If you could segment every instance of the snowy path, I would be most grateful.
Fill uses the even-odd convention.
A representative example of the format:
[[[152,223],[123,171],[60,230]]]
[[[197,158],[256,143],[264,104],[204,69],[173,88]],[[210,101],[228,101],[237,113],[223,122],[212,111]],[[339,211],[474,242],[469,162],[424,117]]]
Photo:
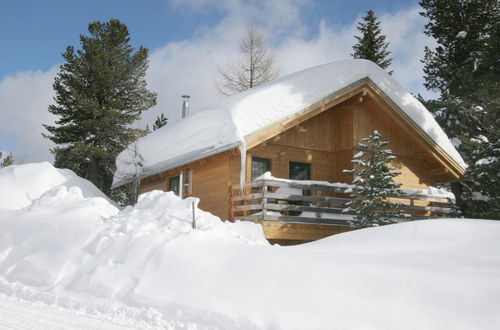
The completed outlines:
[[[10,297],[0,293],[0,329],[32,330],[41,329],[107,329],[111,330],[124,329],[151,329],[155,326],[136,322],[129,319],[128,320],[118,317],[114,318],[102,315],[90,315],[83,312],[67,309],[57,306],[45,304],[41,302],[31,302],[14,297]]]

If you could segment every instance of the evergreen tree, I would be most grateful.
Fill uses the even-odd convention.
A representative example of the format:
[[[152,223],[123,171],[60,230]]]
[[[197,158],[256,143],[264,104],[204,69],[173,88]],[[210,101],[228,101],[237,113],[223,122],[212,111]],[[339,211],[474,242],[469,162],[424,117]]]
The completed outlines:
[[[500,53],[500,3],[496,0],[424,0],[419,3],[423,9],[421,15],[429,19],[424,32],[435,39],[439,45],[434,49],[425,48],[424,67],[425,87],[439,93],[439,98],[424,102],[448,136],[455,144],[462,157],[471,167],[467,170],[465,179],[454,184],[454,191],[457,198],[457,203],[464,215],[470,217],[482,217],[488,214],[485,199],[475,197],[490,195],[486,190],[487,186],[476,185],[485,178],[477,177],[482,173],[498,168],[498,159],[484,164],[477,171],[476,162],[482,159],[488,158],[487,152],[493,153],[500,138],[500,63],[497,58]],[[495,204],[495,198],[489,198],[490,203]]]
[[[276,78],[277,74],[274,64],[274,57],[268,54],[266,44],[262,36],[256,30],[252,24],[248,29],[246,38],[240,41],[240,51],[242,55],[240,60],[236,64],[218,68],[219,73],[221,80],[216,87],[223,95],[229,95],[258,86]]]
[[[168,121],[168,118],[163,115],[165,114],[161,113],[159,117],[158,115],[153,125],[153,131],[154,131],[166,125]]]
[[[14,164],[14,160],[13,155],[14,154],[10,153],[4,158],[3,159],[3,154],[0,150],[0,168],[6,167],[7,166],[12,165]]]
[[[465,206],[462,214],[467,217],[475,217],[500,220],[500,139],[492,143],[484,143],[474,154],[474,160],[467,170],[467,176],[468,184],[463,186],[463,198]]]
[[[390,143],[387,141],[383,141],[382,136],[376,129],[370,136],[362,139],[363,143],[358,144],[360,151],[353,158],[354,169],[350,170],[344,170],[344,172],[354,176],[351,197],[355,199],[347,204],[348,207],[343,212],[354,212],[358,221],[350,223],[354,228],[384,225],[396,222],[396,218],[410,217],[410,215],[401,211],[400,209],[401,204],[387,200],[388,197],[402,197],[402,193],[399,189],[400,183],[394,182],[394,178],[401,173],[388,164],[396,158],[390,149],[384,148]]]
[[[130,144],[140,132],[130,127],[131,122],[139,119],[142,112],[156,104],[156,94],[148,91],[144,77],[148,66],[148,49],[141,47],[135,52],[129,43],[130,39],[127,27],[118,20],[113,19],[104,23],[97,21],[89,24],[89,36],[80,35],[81,49],[76,51],[70,45],[62,55],[65,61],[55,79],[53,86],[56,94],[55,103],[49,106],[49,112],[59,117],[55,126],[43,125],[50,134],[44,135],[57,145],[52,151],[55,158],[55,166],[69,168],[81,176],[91,181],[104,192],[109,195],[117,154]]]
[[[373,10],[369,10],[367,13],[358,24],[357,28],[361,34],[361,36],[355,36],[358,42],[353,47],[354,52],[352,56],[357,59],[366,59],[375,63],[385,70],[391,65],[392,60],[389,56],[391,52],[387,49],[389,44],[386,40],[386,36],[382,34],[380,27],[380,23],[375,15]],[[389,72],[391,75],[392,71]]]

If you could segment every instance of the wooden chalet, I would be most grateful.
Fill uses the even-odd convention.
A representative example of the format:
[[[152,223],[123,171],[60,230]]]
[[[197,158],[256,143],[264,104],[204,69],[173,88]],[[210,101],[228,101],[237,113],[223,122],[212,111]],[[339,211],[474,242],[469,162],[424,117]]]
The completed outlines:
[[[192,196],[200,198],[199,207],[224,219],[250,220],[262,223],[267,238],[272,241],[288,244],[313,240],[348,230],[347,215],[341,211],[349,197],[345,192],[352,178],[342,171],[352,168],[351,160],[356,152],[357,143],[376,129],[390,142],[390,147],[397,157],[393,165],[402,173],[397,179],[404,189],[424,190],[438,183],[458,179],[464,174],[464,163],[446,136],[425,108],[413,96],[373,63],[363,60],[351,60],[328,64],[303,71],[231,97],[214,106],[188,117],[169,128],[170,124],[138,142],[139,153],[143,152],[144,169],[140,174],[140,192],[156,189],[175,192],[183,197]],[[421,217],[447,213],[449,198],[420,193],[416,191],[404,201],[409,212]],[[114,187],[130,182],[131,175],[119,175],[130,158],[125,150],[118,158]],[[268,171],[273,175],[258,181],[253,180]]]

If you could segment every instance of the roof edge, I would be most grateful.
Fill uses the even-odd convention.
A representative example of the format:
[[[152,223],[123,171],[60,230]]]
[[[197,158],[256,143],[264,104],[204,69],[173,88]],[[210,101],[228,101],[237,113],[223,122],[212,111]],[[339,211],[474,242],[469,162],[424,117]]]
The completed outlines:
[[[445,162],[457,178],[465,174],[465,168],[450,155],[438,144],[398,105],[368,76],[366,76],[343,88],[332,93],[326,97],[315,103],[302,109],[283,119],[270,124],[260,129],[245,136],[248,150],[249,149],[275,136],[301,122],[311,118],[320,113],[362,92],[363,88],[370,87],[386,102],[400,114],[403,119],[423,138],[426,143],[434,149],[437,157],[442,157]]]
[[[193,152],[186,157],[185,155],[173,158],[161,163],[158,167],[153,170],[148,171],[144,173],[138,177],[139,180],[159,174],[166,171],[190,164],[190,163],[227,151],[239,147],[241,144],[241,142],[238,142],[230,144],[218,148],[210,149],[200,149]],[[125,178],[113,183],[111,187],[113,189],[118,188],[130,183],[135,179],[131,178]]]
[[[362,92],[362,87],[371,80],[367,77],[364,77],[354,82],[347,86],[332,93],[319,101],[308,106],[280,120],[276,121],[245,136],[245,140],[247,145],[247,150],[290,128],[298,123],[313,117],[318,114]]]
[[[395,109],[397,109],[399,114],[403,117],[404,120],[412,126],[424,139],[426,143],[427,143],[435,149],[438,155],[442,156],[449,166],[453,168],[458,176],[464,176],[466,169],[460,164],[450,155],[438,144],[405,112],[372,80],[368,77],[366,77],[367,84],[373,89],[388,103]]]

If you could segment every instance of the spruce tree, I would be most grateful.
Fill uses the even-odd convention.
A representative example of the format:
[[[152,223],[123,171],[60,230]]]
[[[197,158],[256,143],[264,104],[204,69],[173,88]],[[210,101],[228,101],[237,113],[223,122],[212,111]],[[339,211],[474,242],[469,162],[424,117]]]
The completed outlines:
[[[438,98],[424,102],[448,136],[454,142],[465,161],[470,165],[464,180],[453,184],[458,206],[466,217],[480,217],[491,216],[484,198],[476,198],[480,196],[492,195],[487,192],[488,186],[478,185],[484,178],[477,177],[482,173],[498,168],[499,159],[493,157],[493,161],[483,164],[478,171],[475,163],[488,157],[485,153],[493,153],[500,138],[500,63],[497,58],[500,51],[500,3],[496,0],[424,0],[419,3],[423,9],[421,15],[429,19],[424,32],[435,39],[438,45],[435,49],[425,48],[424,62],[425,87],[438,93]],[[494,208],[495,198],[488,198]]]
[[[159,117],[158,115],[153,125],[153,131],[154,131],[166,125],[168,121],[168,118],[163,115],[165,114],[161,113]]]
[[[468,185],[464,185],[463,193],[466,206],[465,216],[500,220],[500,139],[492,143],[486,143],[479,148],[475,154],[475,160],[467,170]]]
[[[54,166],[72,169],[76,173],[92,182],[105,193],[109,195],[117,155],[141,133],[136,129],[131,129],[130,124],[140,118],[140,114],[156,104],[156,94],[148,90],[144,79],[148,65],[148,49],[141,47],[136,51],[130,44],[129,30],[116,18],[104,23],[97,21],[89,24],[89,35],[80,35],[81,50],[76,50],[70,45],[62,55],[65,61],[61,66],[53,84],[55,92],[55,104],[50,105],[48,110],[58,118],[54,126],[44,125],[49,134],[43,135],[53,141],[57,146],[51,150],[55,158]]]
[[[344,212],[354,212],[356,221],[351,223],[351,227],[358,228],[383,225],[396,222],[396,218],[408,218],[410,215],[400,210],[401,204],[389,201],[388,197],[403,197],[402,193],[399,188],[401,184],[394,181],[394,178],[401,173],[394,170],[396,169],[388,164],[396,158],[390,149],[385,149],[390,142],[382,140],[382,136],[376,129],[372,134],[367,137],[362,139],[363,142],[358,144],[359,151],[353,158],[352,162],[355,167],[351,170],[344,170],[344,172],[354,176],[351,196],[354,200],[347,203],[348,207],[344,209]]]
[[[3,154],[0,150],[0,168],[7,167],[5,166],[13,165],[14,163],[14,158],[12,153],[10,153],[6,156],[3,159]]]
[[[358,42],[353,47],[354,52],[352,56],[357,59],[366,59],[375,63],[386,71],[391,64],[392,60],[389,56],[391,52],[387,49],[389,44],[386,40],[386,36],[382,34],[380,27],[380,23],[375,15],[373,10],[369,10],[367,13],[358,24],[357,28],[361,35],[355,37]],[[392,71],[389,72],[391,75]]]

